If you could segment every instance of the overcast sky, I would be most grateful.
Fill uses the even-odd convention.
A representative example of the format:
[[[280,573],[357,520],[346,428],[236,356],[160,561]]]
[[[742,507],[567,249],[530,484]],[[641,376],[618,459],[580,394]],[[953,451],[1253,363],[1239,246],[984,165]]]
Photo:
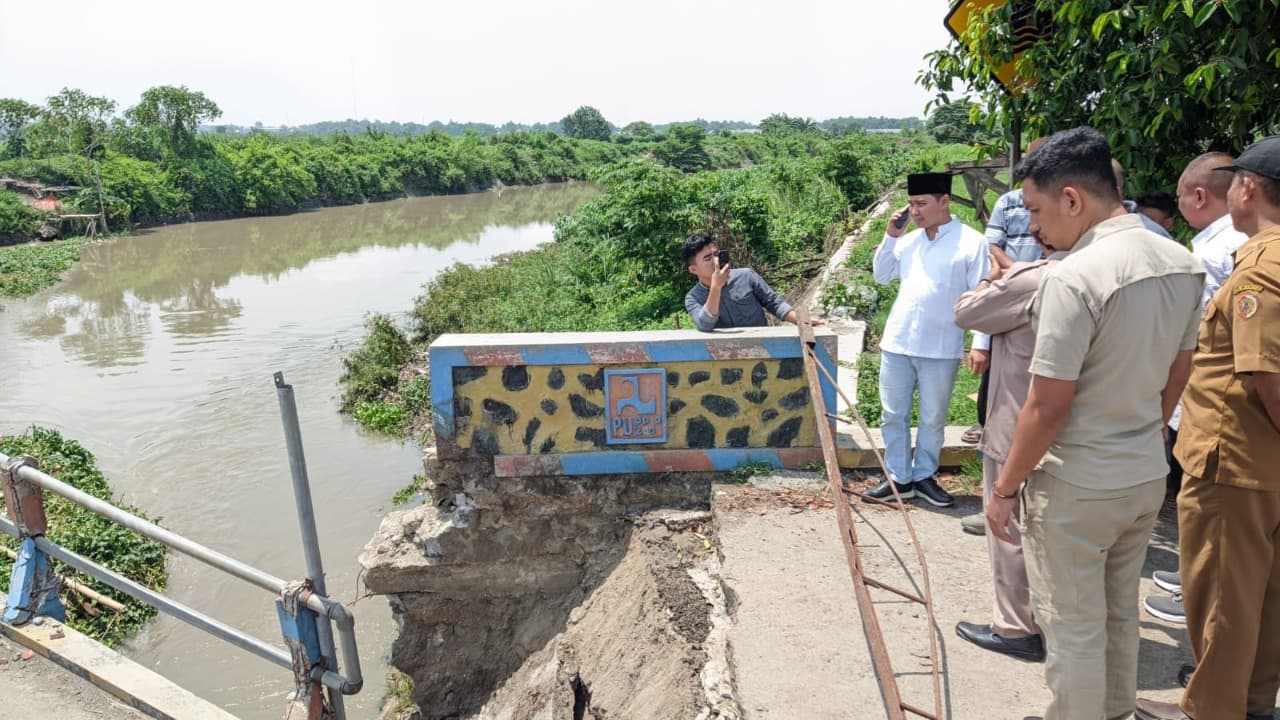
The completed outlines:
[[[352,117],[393,121],[539,122],[557,120],[581,105],[593,105],[617,126],[636,120],[663,122],[696,118],[757,121],[775,111],[818,119],[849,115],[922,116],[929,94],[914,83],[926,52],[946,45],[946,0],[771,0],[658,0],[626,3],[613,0],[444,0],[347,2],[256,0],[201,2],[135,0],[38,2],[0,0],[0,97],[17,97],[39,104],[66,85],[117,100],[121,110],[137,102],[140,92],[155,85],[184,85],[203,92],[222,108],[222,123],[292,125]]]

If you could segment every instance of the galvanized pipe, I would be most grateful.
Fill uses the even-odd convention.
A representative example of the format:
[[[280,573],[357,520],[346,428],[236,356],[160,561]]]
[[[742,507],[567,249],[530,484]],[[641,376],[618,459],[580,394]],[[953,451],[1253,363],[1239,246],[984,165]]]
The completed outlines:
[[[28,467],[18,470],[21,478],[67,499],[117,523],[145,537],[152,539],[214,567],[278,595],[286,584],[284,580],[215,551],[118,508],[108,502],[88,494],[41,471]],[[8,457],[0,452],[0,463],[8,462]]]
[[[287,653],[260,640],[228,626],[185,605],[172,600],[157,592],[54,543],[42,535],[35,538],[37,548],[49,555],[84,573],[109,585],[178,619],[286,669],[292,668],[292,661]],[[17,527],[6,519],[0,517],[0,530],[15,537],[19,535]]]
[[[17,471],[23,479],[78,504],[143,536],[156,541],[279,596],[286,584],[284,580],[234,559],[122,510],[34,468],[24,466]],[[324,672],[322,683],[345,694],[355,694],[362,688],[363,682],[354,631],[354,616],[344,606],[319,593],[311,593],[304,598],[306,607],[337,622],[343,655],[351,666],[346,677],[333,672]],[[16,533],[16,527],[0,518],[0,522],[7,522],[6,532]],[[10,457],[0,452],[0,464],[7,463]],[[93,576],[110,584],[103,577]],[[119,587],[121,591],[128,593],[127,589]],[[286,666],[292,668],[291,660]],[[153,603],[159,609],[165,609]]]
[[[273,376],[283,425],[295,498],[295,502],[308,577],[315,591],[322,595],[326,594],[324,574],[313,505],[306,465],[299,420],[292,386],[286,383],[282,372],[276,372]],[[323,658],[323,664],[329,671],[338,672],[339,666],[335,651],[332,625],[327,615],[323,615],[316,624],[318,640]],[[345,708],[340,694],[331,693],[330,698],[337,720],[345,720]]]

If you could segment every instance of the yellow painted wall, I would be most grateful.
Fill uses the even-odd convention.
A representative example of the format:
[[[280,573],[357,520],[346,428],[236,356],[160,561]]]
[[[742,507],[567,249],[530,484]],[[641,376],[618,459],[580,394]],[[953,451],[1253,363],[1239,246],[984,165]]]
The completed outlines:
[[[486,454],[535,454],[579,452],[607,448],[631,450],[683,449],[693,447],[802,447],[815,445],[815,419],[801,358],[679,362],[656,365],[585,365],[461,368],[454,369],[454,407],[458,446]],[[667,371],[668,435],[666,443],[605,444],[604,368],[612,370],[662,367]],[[564,380],[556,389],[557,372]]]

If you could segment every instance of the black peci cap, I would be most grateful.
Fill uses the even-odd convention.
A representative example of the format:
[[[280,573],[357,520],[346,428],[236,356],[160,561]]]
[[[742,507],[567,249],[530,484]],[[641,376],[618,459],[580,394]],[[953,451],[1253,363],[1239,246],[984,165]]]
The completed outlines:
[[[907,175],[907,191],[909,196],[915,195],[938,194],[950,194],[952,185],[952,175],[948,173],[918,173]]]
[[[1280,180],[1280,136],[1271,136],[1251,144],[1242,152],[1233,165],[1216,167],[1214,170],[1230,171],[1245,170],[1276,180]]]

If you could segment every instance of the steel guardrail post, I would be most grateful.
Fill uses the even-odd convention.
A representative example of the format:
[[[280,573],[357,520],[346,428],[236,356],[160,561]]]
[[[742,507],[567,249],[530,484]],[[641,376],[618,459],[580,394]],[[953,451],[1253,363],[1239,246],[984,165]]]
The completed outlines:
[[[318,594],[327,596],[323,567],[312,499],[295,399],[292,386],[286,383],[282,372],[275,372],[273,377],[281,414],[288,453],[296,507],[310,586]],[[332,625],[329,617],[324,615],[317,618],[316,629],[322,655],[319,659],[320,667],[338,674],[339,666],[335,651]],[[345,711],[342,692],[331,688],[329,698],[336,720],[345,720]]]
[[[17,626],[24,625],[37,615],[50,617],[65,622],[66,609],[59,597],[61,582],[53,572],[47,556],[36,544],[36,539],[43,536],[47,528],[47,520],[44,508],[43,494],[40,487],[23,479],[20,472],[23,467],[39,469],[35,459],[29,456],[5,457],[0,468],[0,480],[7,512],[18,530],[19,548],[12,570],[6,604],[2,617],[4,622]]]

